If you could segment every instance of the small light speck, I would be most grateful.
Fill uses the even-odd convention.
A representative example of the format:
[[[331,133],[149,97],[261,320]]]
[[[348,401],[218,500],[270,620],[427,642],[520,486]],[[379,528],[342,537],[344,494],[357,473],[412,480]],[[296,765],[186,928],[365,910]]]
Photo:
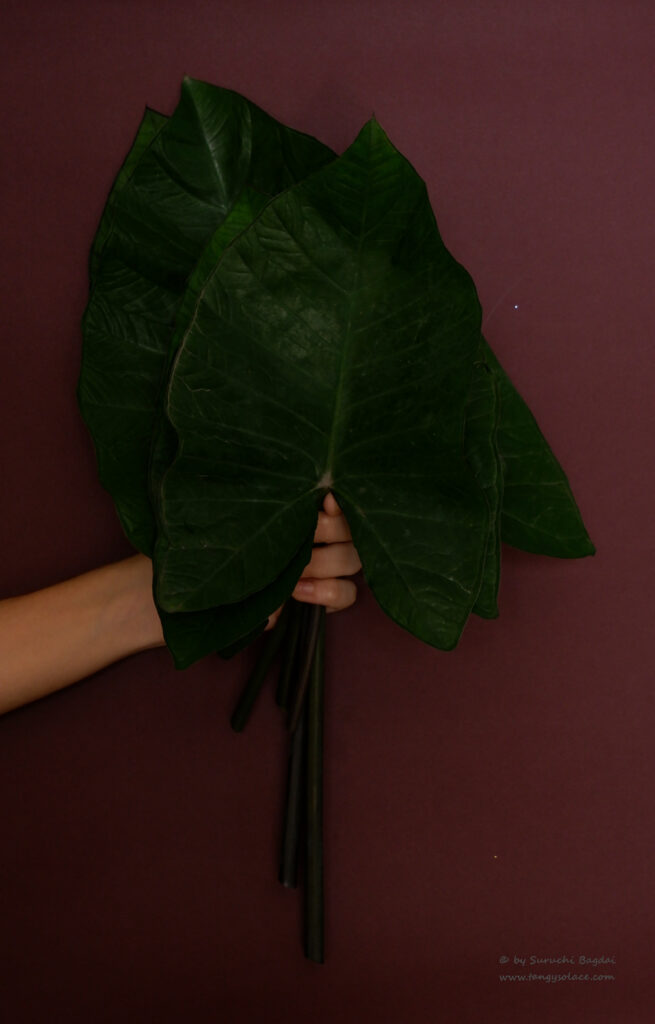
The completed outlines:
[[[498,859],[498,855],[493,855],[493,859]]]
[[[515,304],[513,308],[516,310],[518,310],[519,307],[518,304]]]

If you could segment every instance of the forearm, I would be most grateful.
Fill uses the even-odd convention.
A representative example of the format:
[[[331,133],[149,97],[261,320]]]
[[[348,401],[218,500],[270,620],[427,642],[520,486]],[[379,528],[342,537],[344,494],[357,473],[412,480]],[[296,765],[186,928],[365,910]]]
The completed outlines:
[[[143,555],[137,555],[37,592],[0,601],[0,714],[34,700],[84,678],[127,655],[164,644],[161,625],[152,597],[152,562]],[[329,612],[348,608],[355,601],[356,589],[352,580],[341,578],[355,573],[362,567],[353,545],[348,526],[333,496],[328,493],[318,519],[313,555],[294,593],[297,600],[326,605]]]
[[[40,591],[0,602],[0,714],[34,700],[83,678],[111,663],[133,653],[163,644],[161,626],[152,597],[152,563],[144,556],[138,555],[93,571]]]

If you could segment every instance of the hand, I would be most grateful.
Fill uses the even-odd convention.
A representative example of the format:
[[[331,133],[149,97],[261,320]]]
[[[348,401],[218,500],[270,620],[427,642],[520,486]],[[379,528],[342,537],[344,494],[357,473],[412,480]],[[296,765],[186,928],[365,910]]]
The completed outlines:
[[[328,492],[319,515],[312,556],[292,594],[296,600],[325,606],[328,613],[343,610],[355,603],[357,593],[355,582],[342,577],[355,575],[361,568],[361,563],[353,544],[348,524],[333,495]],[[272,628],[281,612],[279,608],[269,619],[267,629]]]

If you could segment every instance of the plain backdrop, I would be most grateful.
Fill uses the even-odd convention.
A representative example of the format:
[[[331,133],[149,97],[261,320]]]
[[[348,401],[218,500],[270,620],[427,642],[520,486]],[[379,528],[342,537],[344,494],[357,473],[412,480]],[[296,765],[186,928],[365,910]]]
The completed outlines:
[[[275,881],[286,753],[283,722],[267,690],[243,736],[230,732],[229,715],[253,652],[226,663],[211,657],[178,674],[165,650],[140,655],[0,720],[0,999],[7,1024],[296,1021],[392,1024],[647,1024],[652,1018],[654,708],[652,639],[654,396],[652,302],[655,8],[650,0],[313,0],[85,0],[4,0],[1,33],[0,306],[1,594],[35,589],[130,553],[109,499],[98,483],[92,446],[75,404],[88,252],[109,189],[147,104],[170,114],[184,73],[240,91],[278,118],[343,151],[372,113],[426,181],[444,240],[478,284],[487,337],[533,410],[567,472],[598,553],[593,559],[561,562],[505,549],[499,620],[471,620],[455,653],[433,651],[388,621],[362,583],[357,607],[329,620],[326,741],[327,963],[318,967],[301,956],[301,900]],[[529,957],[556,958],[615,958],[589,973],[612,973],[614,981],[503,982],[498,977]]]

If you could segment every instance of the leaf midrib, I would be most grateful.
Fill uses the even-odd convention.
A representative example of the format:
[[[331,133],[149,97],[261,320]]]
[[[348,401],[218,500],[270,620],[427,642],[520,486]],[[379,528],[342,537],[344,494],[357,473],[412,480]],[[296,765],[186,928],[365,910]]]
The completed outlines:
[[[352,325],[355,303],[355,296],[359,288],[361,272],[361,254],[365,235],[364,228],[368,211],[370,191],[369,185],[370,175],[370,160],[372,145],[372,139],[369,131],[366,185],[360,223],[354,283],[350,291],[348,315],[344,341],[341,352],[339,371],[336,388],[325,468],[320,480],[327,480],[334,481],[334,462],[337,434],[343,400],[347,358],[351,351],[351,343],[353,335]]]

